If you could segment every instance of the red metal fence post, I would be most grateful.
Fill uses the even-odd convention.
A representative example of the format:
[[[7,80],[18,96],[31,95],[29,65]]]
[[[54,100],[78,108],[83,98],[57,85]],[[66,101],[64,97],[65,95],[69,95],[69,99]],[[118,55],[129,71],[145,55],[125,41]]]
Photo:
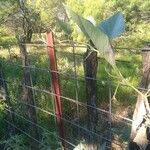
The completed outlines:
[[[55,108],[56,121],[57,121],[59,136],[60,136],[62,140],[62,144],[64,148],[65,149],[66,149],[65,147],[65,143],[63,139],[65,138],[64,125],[62,118],[62,110],[61,99],[60,95],[61,96],[59,80],[59,76],[57,72],[57,66],[56,55],[54,45],[53,33],[52,32],[48,32],[46,33],[47,45],[48,55],[50,62],[50,69],[52,84],[52,89],[54,94]]]

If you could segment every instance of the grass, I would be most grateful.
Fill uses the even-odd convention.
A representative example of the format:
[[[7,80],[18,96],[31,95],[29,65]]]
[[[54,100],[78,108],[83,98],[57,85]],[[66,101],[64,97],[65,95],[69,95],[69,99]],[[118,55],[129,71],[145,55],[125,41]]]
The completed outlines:
[[[10,81],[12,84],[8,84],[8,88],[11,99],[16,112],[21,113],[20,105],[19,103],[21,96],[21,90],[18,84],[22,82],[22,68],[16,65],[21,65],[21,61],[19,57],[19,51],[17,47],[13,47],[15,48],[11,49],[12,56],[11,61],[7,49],[0,51],[1,60],[3,64],[3,67],[6,80]],[[76,99],[76,80],[72,79],[74,76],[74,57],[72,53],[72,49],[63,49],[57,48],[57,57],[58,71],[61,71],[60,78],[61,92],[63,96],[74,99]],[[31,70],[32,74],[33,83],[34,87],[39,88],[43,90],[51,90],[51,82],[50,75],[48,71],[49,65],[48,57],[47,57],[45,48],[28,47],[28,50],[30,63],[33,69]],[[122,51],[116,54],[117,65],[122,74],[126,78],[135,86],[137,86],[140,79],[139,73],[141,65],[141,56],[136,54],[132,54],[127,51]],[[109,85],[107,82],[110,78],[105,69],[108,68],[108,64],[101,58],[99,58],[98,70],[97,75],[97,87],[98,107],[103,108],[109,110],[109,96],[108,91]],[[125,108],[130,105],[132,107],[134,106],[136,99],[136,94],[133,90],[126,86],[120,86],[116,95],[117,101],[112,101],[112,108],[114,113],[118,110],[118,106],[121,112]],[[77,48],[76,51],[76,67],[78,82],[78,99],[82,102],[86,102],[84,73],[83,66],[83,55],[85,50]],[[35,92],[36,102],[37,106],[44,109],[48,111],[54,111],[53,101],[53,97],[43,93]],[[39,124],[55,134],[56,130],[55,120],[54,117],[40,111],[37,111],[38,119]],[[77,105],[64,99],[62,99],[63,103],[63,110],[66,118],[71,120],[76,119],[77,115]],[[55,149],[59,146],[59,142],[54,140],[50,141],[49,137],[46,132],[41,132],[44,134],[42,137],[43,142],[47,142]],[[86,120],[86,113],[85,108],[79,106],[80,116],[80,122]],[[113,94],[117,85],[115,79],[111,79],[112,83],[111,84]],[[4,133],[3,126],[6,124],[4,123],[0,125],[0,131],[3,135],[1,137],[1,141],[4,137]],[[23,120],[18,119],[18,124],[22,125]],[[47,71],[36,69],[38,68],[48,69]],[[0,108],[0,114],[5,110]],[[1,119],[6,116],[4,115],[0,116],[0,120]],[[71,131],[70,132],[71,134],[72,130],[70,126]],[[113,69],[112,72],[113,75]]]

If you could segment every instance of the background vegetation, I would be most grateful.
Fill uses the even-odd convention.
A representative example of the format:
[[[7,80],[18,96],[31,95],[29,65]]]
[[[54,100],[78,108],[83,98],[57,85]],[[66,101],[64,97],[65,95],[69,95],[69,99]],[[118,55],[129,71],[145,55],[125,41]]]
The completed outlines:
[[[150,41],[150,28],[149,24],[150,20],[150,1],[148,0],[143,1],[139,0],[61,0],[26,0],[25,3],[29,12],[27,16],[30,20],[31,25],[34,29],[32,42],[40,42],[40,41],[44,35],[40,33],[45,29],[51,29],[54,31],[56,39],[56,43],[61,42],[57,40],[63,40],[69,38],[62,32],[57,20],[58,17],[63,19],[65,22],[69,21],[62,3],[64,3],[69,6],[76,12],[86,18],[92,16],[95,20],[97,24],[117,11],[121,11],[125,15],[126,28],[126,32],[118,39],[112,42],[114,47],[142,48],[147,43]],[[21,65],[21,61],[19,57],[19,50],[16,37],[18,35],[23,35],[22,23],[20,18],[18,1],[14,0],[0,0],[0,59],[6,79],[11,83],[8,88],[14,109],[17,113],[21,115],[21,104],[19,103],[20,95],[20,88],[18,84],[22,82],[21,75],[22,77],[23,71],[16,65]],[[35,67],[32,72],[33,83],[35,87],[48,90],[51,82],[48,72],[44,72],[36,69],[36,67],[47,68],[48,66],[48,59],[45,53],[45,48],[28,47],[29,57],[32,66]],[[133,85],[137,86],[139,81],[141,61],[141,57],[139,53],[133,53],[128,50],[116,49],[116,60],[123,60],[126,62],[117,61],[119,68],[124,76],[129,78],[129,79]],[[28,149],[28,141],[27,137],[19,132],[15,135],[8,138],[7,135],[6,122],[3,120],[6,118],[5,103],[0,100],[0,134],[1,132],[0,140],[1,145],[4,149],[23,150]],[[53,135],[44,131],[42,133],[41,142],[45,144],[47,147],[40,145],[40,149],[57,149],[61,147],[59,141],[56,137],[55,118],[38,111],[38,123],[48,129]],[[117,96],[116,95],[117,100],[113,100],[113,109],[114,113],[119,113],[128,106],[133,110],[136,98],[136,94],[130,89],[126,87],[120,87]],[[108,91],[106,82],[108,79],[108,75],[105,71],[106,61],[100,61],[100,65],[98,67],[98,72],[97,76],[100,81],[98,83],[98,104],[100,108],[108,109]],[[57,48],[58,67],[61,72],[69,74],[74,74],[73,65],[73,58],[72,49],[67,49]],[[77,58],[77,73],[81,79],[79,82],[79,100],[85,103],[85,85],[83,77],[84,74],[83,69],[83,55],[85,49],[76,48]],[[63,75],[60,77],[62,92],[64,96],[75,99],[75,81]],[[36,103],[40,107],[45,109],[50,112],[53,108],[52,98],[50,99],[48,95],[35,92],[36,98]],[[74,23],[70,21],[73,29],[73,40],[79,42],[85,42],[86,40]],[[76,114],[72,114],[76,109],[75,105],[63,103],[65,107],[64,111],[66,116],[65,117],[73,120]],[[25,128],[27,122],[26,122],[18,117],[16,120],[20,127]],[[84,121],[85,114],[83,108],[80,110],[81,122]],[[112,86],[114,91],[117,85],[113,82]],[[125,142],[128,139],[124,137]],[[11,53],[12,58],[9,57]]]

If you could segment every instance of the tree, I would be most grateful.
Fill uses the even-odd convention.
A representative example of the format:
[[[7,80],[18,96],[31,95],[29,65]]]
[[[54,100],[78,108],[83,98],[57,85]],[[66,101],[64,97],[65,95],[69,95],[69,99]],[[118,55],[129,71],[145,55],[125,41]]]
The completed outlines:
[[[36,3],[32,1],[28,0],[2,0],[0,1],[1,5],[2,6],[0,6],[3,10],[1,14],[2,18],[0,21],[1,26],[3,26],[11,30],[13,35],[16,37],[16,40],[19,46],[20,50],[21,57],[23,69],[23,76],[22,97],[22,101],[25,105],[24,110],[26,116],[28,120],[29,120],[33,123],[30,123],[28,127],[30,134],[34,139],[39,140],[39,133],[38,129],[36,125],[37,124],[37,120],[36,111],[34,106],[35,106],[34,92],[32,88],[32,79],[31,72],[29,67],[30,65],[27,53],[27,49],[26,44],[31,42],[34,33],[39,33],[39,34],[46,31],[47,30],[51,30],[52,26],[55,27],[55,23],[54,19],[59,12],[60,2],[61,1],[45,1],[37,0]],[[34,149],[39,150],[38,144],[37,142],[31,139],[30,142],[30,148],[36,150]]]
[[[28,128],[30,129],[30,133],[32,137],[38,140],[39,140],[39,134],[38,129],[36,125],[37,124],[36,111],[34,107],[35,106],[34,99],[34,93],[32,89],[28,87],[30,87],[32,86],[32,82],[31,73],[29,67],[29,62],[27,54],[26,45],[26,43],[32,42],[31,41],[33,33],[39,29],[39,26],[35,26],[35,23],[38,23],[39,17],[38,19],[38,14],[35,12],[30,8],[28,8],[25,0],[19,0],[15,2],[14,3],[14,9],[13,15],[8,15],[7,18],[4,23],[8,27],[14,32],[20,49],[21,56],[23,69],[23,85],[22,100],[26,105],[25,110],[28,120],[29,120],[34,123],[32,124],[30,124]],[[39,149],[38,144],[35,140],[31,139],[30,141],[30,145],[31,149]],[[6,8],[11,5],[13,1],[7,1],[4,3],[6,6]]]
[[[5,108],[7,111],[6,120],[13,124],[15,124],[15,115],[13,113],[14,109],[13,109],[9,93],[6,80],[5,77],[5,75],[3,71],[4,68],[3,67],[2,62],[0,62],[0,87],[1,91],[0,94],[5,103]],[[1,18],[0,20],[0,24],[5,23],[6,23],[8,15],[9,16],[11,16],[11,14],[6,14],[7,10],[8,12],[7,4],[5,4],[5,1],[0,1],[0,5],[1,9],[2,10],[0,14]],[[15,134],[15,130],[16,132],[15,128],[8,124],[6,125],[6,129],[10,131],[10,132],[6,134],[6,137],[13,136],[11,135]],[[2,31],[0,33],[3,38],[6,36],[6,32],[5,34],[2,28]],[[2,42],[2,46],[8,47],[7,45],[8,43],[4,41],[4,42]],[[12,10],[14,10],[14,7],[9,8]],[[2,41],[3,41],[2,37],[0,41]]]

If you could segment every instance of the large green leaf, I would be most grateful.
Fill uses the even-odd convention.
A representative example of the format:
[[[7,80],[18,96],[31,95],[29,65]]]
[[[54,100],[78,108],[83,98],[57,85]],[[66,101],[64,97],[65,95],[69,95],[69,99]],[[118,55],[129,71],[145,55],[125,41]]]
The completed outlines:
[[[106,59],[108,63],[112,65],[114,68],[116,66],[115,59],[115,57],[112,46],[111,45],[110,43],[107,48],[103,53],[104,58]]]
[[[120,12],[115,13],[113,16],[110,17],[106,20],[102,21],[99,25],[99,29],[101,30],[106,34],[107,34],[110,39],[115,38],[121,35],[125,30],[125,24],[123,14]]]
[[[72,29],[71,29],[70,25],[65,22],[64,22],[59,19],[57,19],[57,21],[59,25],[64,32],[69,35],[72,33]]]
[[[79,27],[85,36],[93,42],[95,46],[98,50],[103,50],[107,49],[107,48],[109,44],[109,40],[108,36],[92,24],[91,22],[84,18],[80,16],[70,9],[71,8],[66,7],[67,9],[67,11],[73,20]]]
[[[115,60],[113,50],[112,50],[108,36],[104,33],[97,27],[94,26],[91,22],[80,16],[70,9],[71,8],[66,7],[67,11],[73,20],[79,27],[83,33],[88,39],[92,41],[94,45],[97,49],[98,50],[102,53],[103,53],[103,55],[108,62],[113,66],[115,65]]]

